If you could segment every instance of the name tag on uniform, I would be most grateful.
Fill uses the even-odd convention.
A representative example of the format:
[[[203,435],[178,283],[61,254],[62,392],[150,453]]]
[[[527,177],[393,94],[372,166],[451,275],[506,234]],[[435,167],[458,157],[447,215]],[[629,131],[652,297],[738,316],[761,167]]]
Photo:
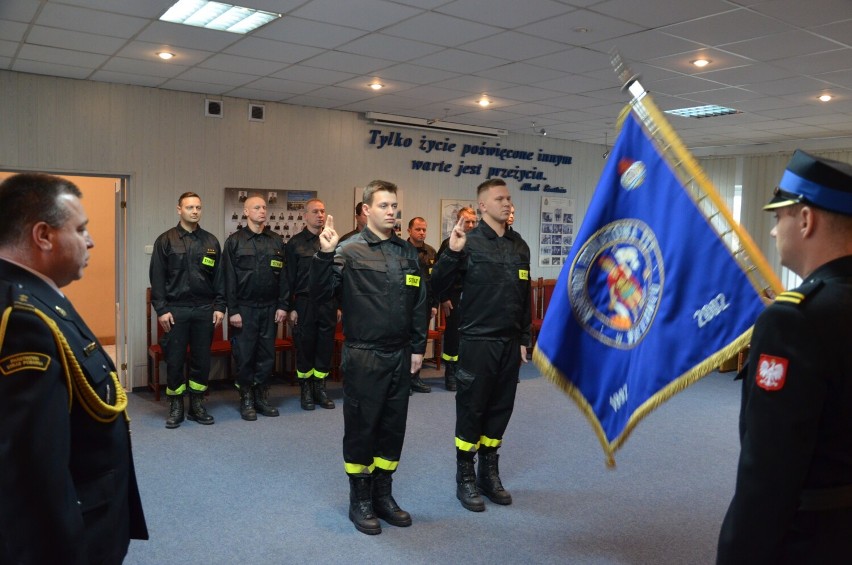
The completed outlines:
[[[410,275],[406,275],[406,285],[409,286],[419,286],[421,277],[416,275],[412,275],[408,274]]]
[[[283,263],[282,261],[273,259],[270,263],[271,267],[276,268],[281,268],[283,267]]]
[[[215,260],[209,257],[204,257],[202,260],[202,264],[206,266],[213,267],[215,266]]]
[[[522,280],[529,280],[529,271],[527,270],[519,270],[519,279]]]

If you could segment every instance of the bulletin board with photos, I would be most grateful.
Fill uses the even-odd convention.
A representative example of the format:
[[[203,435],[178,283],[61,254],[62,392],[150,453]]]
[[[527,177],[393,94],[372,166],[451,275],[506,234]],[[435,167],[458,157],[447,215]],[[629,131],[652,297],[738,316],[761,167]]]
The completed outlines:
[[[458,221],[458,213],[462,208],[469,207],[474,209],[476,213],[477,223],[481,220],[481,212],[478,208],[477,204],[474,200],[452,199],[443,199],[440,201],[441,211],[441,242],[448,238],[454,227]]]
[[[267,204],[267,218],[266,225],[276,233],[280,234],[285,243],[293,236],[300,232],[306,225],[304,214],[305,204],[311,199],[317,197],[317,192],[308,190],[276,190],[226,187],[224,196],[225,232],[230,235],[245,226],[247,222],[247,217],[244,210],[244,203],[247,198],[255,195],[263,197]]]
[[[575,225],[574,227],[575,199],[547,196],[543,196],[541,203],[539,244],[539,266],[560,266],[564,264],[570,252],[573,242]]]

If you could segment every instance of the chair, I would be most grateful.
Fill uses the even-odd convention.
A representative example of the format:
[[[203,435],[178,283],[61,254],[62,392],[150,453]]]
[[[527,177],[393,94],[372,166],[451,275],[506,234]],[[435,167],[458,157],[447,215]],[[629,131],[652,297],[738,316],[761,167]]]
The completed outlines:
[[[152,325],[152,319],[153,315],[151,300],[151,287],[146,288],[146,310],[147,330],[146,334],[147,348],[147,365],[148,385],[154,392],[156,401],[160,401],[160,374],[159,367],[160,363],[163,359],[163,351],[159,343],[163,332],[158,322],[156,325],[156,338],[153,334]]]
[[[289,325],[286,320],[284,323],[279,325],[278,334],[275,341],[275,351],[276,355],[280,354],[285,355],[289,352],[295,351],[295,346],[293,338],[289,334]],[[280,364],[282,375],[293,383],[292,378],[295,373],[295,360],[291,354],[289,357],[289,363],[285,370],[285,358],[280,359]]]
[[[432,360],[435,364],[437,370],[441,370],[443,336],[445,328],[445,324],[443,321],[442,310],[439,304],[434,322],[434,329],[427,329],[427,344],[430,339],[433,343],[433,354],[434,356]]]
[[[342,350],[345,339],[343,332],[342,320],[337,322],[334,338],[334,344],[332,358],[331,376],[333,381],[338,381],[342,380],[341,364],[342,360]]]
[[[230,358],[232,353],[232,347],[230,342],[224,335],[224,328],[226,324],[225,320],[216,327],[215,327],[210,349],[210,355],[213,357],[220,356],[227,357],[226,368],[226,376],[229,380],[232,375]]]
[[[540,287],[539,292],[540,304],[539,308],[542,320],[544,319],[556,286],[556,279],[540,279]]]
[[[541,285],[543,280],[540,276],[537,280],[530,282],[530,307],[532,315],[531,318],[531,351],[535,345],[542,326],[543,316],[540,310],[541,300],[540,295]]]

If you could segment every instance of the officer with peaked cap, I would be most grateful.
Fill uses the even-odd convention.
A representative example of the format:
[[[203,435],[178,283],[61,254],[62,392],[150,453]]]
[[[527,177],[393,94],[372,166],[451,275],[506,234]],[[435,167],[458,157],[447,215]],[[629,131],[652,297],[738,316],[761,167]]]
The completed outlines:
[[[734,495],[720,531],[717,564],[846,563],[852,552],[852,338],[852,165],[795,151],[771,200],[764,208],[775,213],[776,224],[772,231],[782,264],[804,279],[799,288],[779,294],[755,324],[747,365],[740,375],[743,379],[740,430],[741,449]]]

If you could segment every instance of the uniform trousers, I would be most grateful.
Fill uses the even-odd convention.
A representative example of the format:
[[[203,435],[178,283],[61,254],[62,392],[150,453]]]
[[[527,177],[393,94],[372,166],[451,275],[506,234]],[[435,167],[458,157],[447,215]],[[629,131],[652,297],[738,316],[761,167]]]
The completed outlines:
[[[234,334],[231,339],[233,352],[238,372],[236,382],[239,387],[266,384],[274,368],[276,325],[274,320],[276,305],[268,306],[240,306],[240,313],[242,321],[242,328],[232,328]]]
[[[485,338],[473,339],[462,336],[460,340],[459,359],[455,375],[457,384],[456,401],[456,446],[459,450],[473,453],[481,446],[495,449],[499,447],[511,416],[513,409],[521,360],[519,338]]]
[[[400,459],[405,433],[409,400],[411,353],[410,347],[395,351],[383,351],[371,349],[362,349],[345,345],[342,354],[343,387],[344,399],[343,409],[344,421],[343,454],[346,471],[349,475],[369,473],[375,468],[390,472],[395,471]]]
[[[191,307],[176,306],[169,308],[175,322],[169,331],[163,334],[160,341],[167,367],[167,395],[181,395],[185,393],[187,384],[184,378],[184,367],[186,360],[187,347],[189,347],[189,359],[188,382],[190,390],[194,392],[202,392],[207,389],[211,362],[210,351],[214,330],[212,305]]]
[[[295,307],[298,317],[298,322],[294,329],[294,342],[296,349],[296,368],[300,378],[312,376],[324,378],[328,375],[331,367],[331,361],[334,345],[334,338],[336,323],[336,310],[332,301],[317,304],[307,296],[300,296],[296,298]]]

